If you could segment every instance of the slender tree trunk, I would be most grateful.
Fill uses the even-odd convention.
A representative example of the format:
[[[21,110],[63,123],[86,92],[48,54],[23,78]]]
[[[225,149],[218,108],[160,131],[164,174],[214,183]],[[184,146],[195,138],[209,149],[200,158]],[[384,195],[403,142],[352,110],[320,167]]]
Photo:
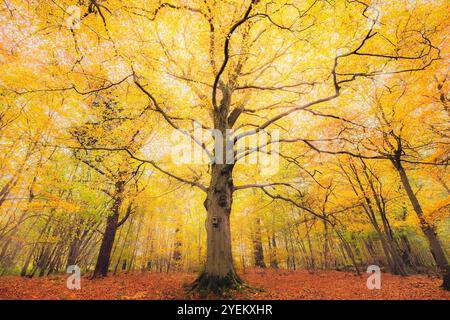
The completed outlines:
[[[38,238],[32,247],[25,261],[21,271],[21,276],[24,277],[27,275],[28,268],[33,256],[36,251],[39,242],[49,229],[49,226],[53,216],[53,214],[55,210],[53,209],[50,211],[51,213],[46,221],[46,222],[40,233]]]
[[[60,263],[60,261],[62,257],[62,253],[64,248],[64,244],[60,242],[61,243],[56,244],[52,254],[48,265],[47,275],[53,274],[54,273],[58,271],[58,267]]]
[[[132,225],[131,222],[128,226],[127,232],[126,232],[124,240],[123,240],[119,255],[118,255],[116,264],[115,265],[113,273],[115,275],[117,272],[119,268],[120,261],[121,261],[124,249],[127,243],[128,235],[129,235]],[[118,239],[118,241],[120,241],[122,232],[122,228],[119,232]]]
[[[277,244],[276,240],[275,233],[273,233],[271,239],[269,237],[269,248],[271,243],[271,250],[270,248],[271,253],[271,257],[270,264],[271,268],[275,268],[276,269],[278,268],[277,249]]]
[[[12,241],[12,240],[18,231],[20,227],[20,226],[27,216],[28,214],[28,210],[24,210],[20,216],[16,225],[10,232],[6,241],[4,244],[0,253],[0,261],[1,263],[6,255],[7,251],[7,250]],[[34,194],[33,189],[37,179],[36,175],[35,175],[28,190],[29,197],[28,201],[29,205],[32,202],[34,198]],[[40,166],[40,164],[38,164],[38,169]]]
[[[142,225],[142,222],[143,216],[141,216],[139,222],[138,221],[138,226],[136,231],[136,235],[133,244],[133,248],[129,265],[128,271],[130,271],[134,268],[136,256],[138,245],[138,241]]]
[[[372,222],[372,224],[379,237],[389,268],[392,273],[397,274],[404,275],[406,274],[402,274],[401,270],[398,265],[398,261],[395,259],[394,254],[393,254],[386,238],[384,234],[378,224],[375,218]]]
[[[294,270],[296,270],[296,251],[294,245],[293,236],[292,238],[292,233],[289,229],[289,243],[291,248],[292,256],[292,265]],[[298,229],[296,228],[295,228],[297,233],[298,233]]]
[[[255,232],[253,241],[254,257],[254,261],[255,267],[266,268],[265,262],[264,259],[264,255],[262,242],[261,235],[261,225],[260,218],[256,218],[255,221]]]
[[[292,265],[290,249],[288,240],[287,235],[286,229],[284,230],[283,231],[283,235],[284,245],[286,252],[286,263],[287,269],[292,269]],[[306,253],[306,255],[309,262],[309,255],[308,257]]]
[[[311,264],[311,269],[314,270],[316,269],[316,265],[315,258],[312,246],[310,235],[310,228],[307,223],[308,222],[305,222],[306,232],[306,236],[310,258]]]
[[[67,267],[71,265],[75,265],[78,263],[80,252],[81,246],[81,242],[82,242],[80,238],[81,234],[81,232],[80,228],[77,228],[74,237],[71,241],[69,247],[67,261]]]
[[[405,276],[406,272],[404,269],[402,261],[399,260],[395,248],[389,238],[388,230],[386,226],[385,220],[383,220],[383,208],[380,199],[381,194],[377,192],[373,184],[372,177],[368,174],[366,165],[364,161],[361,161],[364,167],[362,167],[364,176],[372,192],[372,197],[367,194],[361,180],[356,167],[353,165],[351,166],[354,173],[357,184],[365,200],[366,204],[364,208],[368,217],[375,229],[375,230],[379,236],[385,256],[391,272]],[[384,234],[378,223],[373,205],[372,198],[373,198],[384,225]]]
[[[176,270],[180,270],[181,268],[180,264],[181,264],[182,255],[181,251],[182,247],[182,242],[181,238],[180,229],[178,228],[176,228],[174,236],[174,241],[173,246],[174,248],[172,258],[174,261]]]
[[[361,275],[359,268],[352,250],[349,244],[341,233],[336,229],[335,230],[335,231],[341,241],[343,246],[344,246],[345,251],[352,262],[353,265],[355,269],[357,275]]]
[[[394,263],[395,269],[395,273],[403,276],[407,275],[404,262],[399,252],[398,244],[397,244],[388,220],[386,213],[386,209],[385,202],[382,195],[382,192],[377,192],[374,186],[373,181],[367,172],[367,169],[364,163],[364,173],[368,183],[372,191],[373,197],[375,201],[378,211],[382,221],[386,242],[389,247],[390,252]]]
[[[324,227],[324,269],[328,269],[329,265],[329,240],[328,223],[326,219],[326,214],[325,212],[323,213],[324,219],[322,220]]]
[[[416,271],[417,271],[417,266],[414,260],[414,258],[412,250],[411,245],[407,236],[408,235],[401,235],[400,240],[401,238],[402,250],[402,259],[405,261],[406,265]]]
[[[437,266],[440,268],[444,275],[444,279],[443,286],[445,290],[450,290],[450,267],[447,260],[445,252],[437,236],[437,231],[436,233],[435,227],[426,221],[423,215],[423,211],[419,202],[416,196],[413,191],[411,186],[407,175],[400,160],[394,160],[393,163],[399,174],[402,184],[419,219],[420,227],[426,237],[428,241],[430,246],[430,250],[435,261]]]

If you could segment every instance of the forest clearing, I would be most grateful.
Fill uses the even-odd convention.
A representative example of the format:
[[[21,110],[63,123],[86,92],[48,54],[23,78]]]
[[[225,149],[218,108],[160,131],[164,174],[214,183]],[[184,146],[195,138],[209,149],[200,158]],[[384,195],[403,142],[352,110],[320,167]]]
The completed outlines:
[[[185,298],[314,299],[449,299],[450,281],[450,87],[449,0],[154,0],[2,0],[0,12],[0,299],[181,299]]]

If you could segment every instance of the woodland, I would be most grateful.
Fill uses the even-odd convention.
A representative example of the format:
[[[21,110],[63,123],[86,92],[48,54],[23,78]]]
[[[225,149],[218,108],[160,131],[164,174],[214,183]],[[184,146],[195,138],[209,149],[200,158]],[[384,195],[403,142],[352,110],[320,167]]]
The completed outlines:
[[[450,185],[449,2],[444,0],[128,0],[3,0],[0,5],[0,299],[170,299],[225,296],[261,299],[450,299]],[[383,272],[380,291],[366,288],[367,267],[376,265]],[[68,290],[66,282],[68,266],[78,266],[82,276],[82,290]]]

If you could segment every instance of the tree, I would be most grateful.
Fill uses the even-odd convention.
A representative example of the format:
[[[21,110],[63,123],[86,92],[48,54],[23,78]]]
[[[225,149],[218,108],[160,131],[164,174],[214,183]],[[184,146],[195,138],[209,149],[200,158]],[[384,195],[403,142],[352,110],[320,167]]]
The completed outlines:
[[[67,146],[89,166],[112,184],[113,213],[107,226],[100,256],[109,256],[127,181],[133,174],[135,166],[147,164],[175,181],[194,187],[202,192],[205,198],[207,246],[205,266],[191,290],[220,292],[246,286],[236,273],[232,253],[230,217],[236,192],[257,187],[265,197],[288,203],[311,219],[323,221],[335,231],[353,265],[358,268],[352,248],[343,234],[336,211],[304,202],[305,184],[282,173],[272,174],[269,178],[257,170],[248,170],[243,162],[256,154],[259,159],[272,160],[276,154],[283,162],[296,163],[299,171],[306,172],[311,180],[317,180],[313,172],[308,172],[308,159],[297,161],[303,151],[360,156],[359,143],[343,137],[357,125],[342,115],[342,110],[354,111],[348,103],[354,95],[373,91],[373,81],[397,75],[409,75],[429,71],[441,57],[441,43],[445,18],[439,16],[445,6],[428,4],[410,8],[408,1],[380,4],[370,1],[351,0],[334,2],[314,0],[297,3],[258,0],[217,2],[205,0],[157,2],[151,5],[139,0],[127,5],[115,0],[104,2],[89,0],[81,3],[79,22],[60,33],[43,31],[67,18],[66,6],[75,4],[71,1],[42,5],[43,15],[27,10],[27,22],[40,27],[35,39],[52,41],[56,54],[47,60],[39,59],[29,70],[39,68],[45,78],[22,85],[8,79],[5,85],[9,94],[16,96],[44,95],[55,98],[64,93],[66,99],[95,101],[95,97],[106,92],[110,98],[104,103],[120,105],[132,110],[134,121],[151,112],[164,121],[156,120],[159,131],[166,133],[170,129],[181,133],[208,158],[205,163],[192,164],[181,174],[176,166],[146,152],[140,143],[130,146],[128,141],[96,141],[99,132],[77,134],[82,144]],[[305,132],[307,116],[312,116],[323,128],[312,132]],[[198,128],[211,134],[213,138],[205,141],[195,135]],[[377,160],[387,158],[373,151],[362,158]],[[257,144],[252,147],[245,146],[245,141],[257,137]],[[125,128],[135,133],[135,122],[130,121]],[[277,140],[275,128],[287,135]],[[48,47],[30,46],[28,53]],[[306,218],[305,227],[317,224]],[[105,263],[101,263],[99,274],[105,273]],[[15,59],[11,57],[10,68],[17,66]],[[96,156],[101,156],[101,168],[97,165]],[[336,120],[341,126],[326,126]],[[120,128],[122,119],[112,122]],[[349,211],[348,205],[336,210]],[[100,136],[109,135],[107,129]]]
[[[105,186],[100,188],[112,201],[111,205],[106,204],[110,212],[107,216],[106,223],[94,272],[92,278],[105,277],[109,268],[113,246],[116,234],[118,228],[123,225],[134,211],[133,198],[138,192],[142,191],[139,185],[139,178],[142,174],[141,166],[122,154],[110,154],[101,147],[111,145],[111,141],[130,149],[137,148],[142,144],[142,136],[146,137],[146,132],[138,128],[132,131],[126,129],[126,122],[130,120],[130,115],[125,113],[124,108],[113,100],[97,96],[92,103],[92,107],[98,116],[97,120],[89,121],[83,125],[72,127],[70,131],[73,138],[79,146],[70,146],[74,151],[74,156],[102,177]],[[129,198],[125,213],[120,220],[120,215],[127,196]]]
[[[183,64],[186,59],[201,57],[199,53],[186,58],[171,51],[161,42],[167,60],[176,61],[165,72],[190,87],[201,105],[205,105],[205,95],[199,88],[211,88],[211,102],[207,106],[213,128],[220,132],[220,138],[215,137],[216,150],[210,161],[210,179],[206,187],[200,183],[171,174],[174,178],[197,187],[206,193],[205,207],[207,211],[206,227],[207,231],[207,257],[204,271],[193,285],[193,289],[220,292],[225,289],[241,287],[242,282],[234,270],[232,255],[229,218],[231,213],[234,191],[261,186],[257,184],[235,185],[233,175],[237,162],[254,152],[269,152],[268,144],[302,141],[314,149],[314,145],[307,139],[301,138],[284,139],[269,141],[253,150],[246,150],[240,153],[236,146],[241,139],[264,132],[272,125],[278,124],[293,114],[338,99],[344,89],[361,78],[373,78],[378,76],[425,70],[439,57],[439,51],[432,43],[427,32],[416,28],[417,37],[410,37],[406,28],[393,50],[388,48],[391,44],[383,37],[384,28],[380,23],[379,9],[359,1],[331,5],[317,1],[299,6],[281,4],[273,8],[258,1],[251,1],[244,9],[234,8],[239,17],[228,23],[228,29],[216,28],[220,17],[215,15],[208,3],[195,6],[161,4],[149,19],[156,19],[164,8],[195,13],[209,25],[210,35],[209,57],[212,74],[212,84],[192,77],[193,71],[185,67],[198,63]],[[311,76],[301,69],[306,65],[300,63],[291,65],[290,70],[280,77],[276,85],[270,79],[275,75],[267,70],[276,69],[281,60],[294,58],[305,51],[305,42],[314,39],[314,32],[326,33],[323,22],[332,15],[345,17],[361,13],[361,20],[367,22],[365,27],[354,27],[359,36],[344,44],[343,38],[336,45],[338,53],[327,53],[322,61],[308,61],[308,69],[314,69],[315,63],[326,64],[326,72],[313,72]],[[153,104],[155,108],[174,129],[180,129],[150,91],[142,85],[141,75],[135,74],[135,83]],[[281,33],[283,29],[280,49],[276,50],[263,42],[271,31],[276,30]],[[223,41],[223,58],[217,62],[216,45],[219,40]],[[227,163],[219,157],[233,149],[233,161]],[[237,126],[242,115],[256,118],[249,124],[242,122]],[[234,129],[239,132],[230,140],[226,129]],[[282,15],[290,17],[290,23],[277,22]],[[274,101],[273,105],[259,106],[261,101]],[[210,155],[200,142],[190,134],[188,135]],[[263,56],[257,47],[260,43],[265,50]],[[416,55],[405,54],[412,46]],[[253,91],[262,92],[255,96]],[[246,131],[247,126],[254,128]],[[258,118],[267,119],[258,122]],[[307,49],[314,50],[312,45]],[[196,119],[201,122],[201,116]]]
[[[427,219],[418,199],[417,192],[414,192],[407,168],[415,169],[420,166],[436,167],[435,171],[443,171],[448,164],[448,152],[445,148],[447,137],[441,133],[446,131],[444,123],[440,123],[442,116],[447,119],[446,103],[441,90],[446,81],[436,84],[437,90],[431,90],[426,94],[418,97],[416,93],[423,91],[423,86],[429,84],[430,74],[419,74],[415,78],[398,76],[387,80],[373,93],[372,101],[375,112],[375,121],[369,126],[359,123],[350,123],[352,135],[364,134],[364,139],[356,141],[345,132],[340,138],[347,145],[339,151],[331,150],[337,146],[326,149],[316,148],[317,151],[332,154],[346,154],[358,159],[367,168],[364,164],[364,159],[373,160],[388,160],[394,169],[413,209],[419,221],[419,225],[429,244],[430,251],[438,267],[445,277],[448,277],[448,262],[444,248],[438,238],[436,227],[431,219]],[[375,201],[380,213],[384,210],[380,204],[380,197],[376,196]],[[350,150],[348,143],[350,141],[358,146],[355,150]],[[360,183],[358,176],[359,169],[353,168],[352,172]],[[372,211],[370,201],[366,196],[368,210]],[[399,253],[395,254],[395,246],[391,250],[394,259]],[[447,204],[436,210],[447,210]],[[398,263],[390,262],[394,264],[402,264],[401,260],[397,257]],[[371,187],[372,193],[376,194],[375,189]],[[435,131],[438,126],[443,131]],[[360,191],[364,192],[364,188],[360,185]],[[388,239],[386,246],[393,239]],[[394,266],[400,270],[404,267]],[[389,232],[385,233],[389,238]],[[387,258],[390,253],[386,252]],[[363,173],[368,171],[362,169]]]

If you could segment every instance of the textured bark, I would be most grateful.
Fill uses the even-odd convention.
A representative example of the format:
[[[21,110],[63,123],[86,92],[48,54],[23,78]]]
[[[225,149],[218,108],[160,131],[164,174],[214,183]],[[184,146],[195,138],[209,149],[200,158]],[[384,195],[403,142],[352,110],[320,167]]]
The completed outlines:
[[[123,199],[124,186],[124,182],[120,181],[116,183],[116,191],[112,208],[111,207],[112,214],[108,216],[105,230],[103,236],[98,257],[97,260],[95,269],[92,278],[104,277],[107,276],[112,251],[115,237],[117,231],[119,219],[119,214]]]
[[[231,245],[230,218],[233,191],[232,170],[232,166],[228,165],[214,165],[212,170],[211,185],[209,189],[205,205],[207,212],[206,228],[207,232],[207,254],[205,270],[206,273],[220,277],[227,276],[230,272],[234,272]]]
[[[207,235],[207,242],[206,263],[203,271],[194,283],[190,286],[190,291],[198,291],[202,293],[212,292],[216,294],[222,294],[228,290],[233,289],[239,289],[245,285],[236,273],[233,261],[231,242],[230,217],[232,203],[233,189],[232,170],[234,165],[226,164],[213,164],[212,167],[210,188],[208,188],[207,195],[204,205],[207,211],[206,227]]]
[[[118,214],[114,213],[107,218],[107,222],[105,230],[103,235],[99,253],[97,260],[96,265],[93,276],[93,278],[103,277],[107,276],[113,245],[117,229]]]

